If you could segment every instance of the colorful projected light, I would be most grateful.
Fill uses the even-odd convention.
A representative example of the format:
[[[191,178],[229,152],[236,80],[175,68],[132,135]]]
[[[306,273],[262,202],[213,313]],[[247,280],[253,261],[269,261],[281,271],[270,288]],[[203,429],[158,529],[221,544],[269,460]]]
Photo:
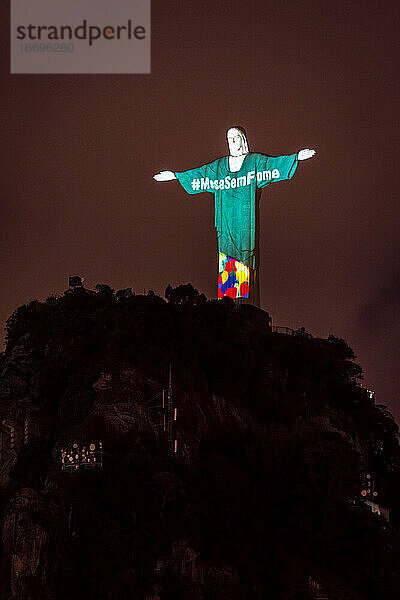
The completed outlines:
[[[229,129],[227,133],[229,156],[225,156],[196,168],[180,172],[163,171],[153,176],[156,181],[168,181],[177,179],[188,194],[196,194],[207,191],[214,195],[215,213],[215,225],[218,241],[218,251],[238,263],[243,264],[250,270],[251,277],[246,279],[249,289],[246,295],[241,295],[240,282],[236,288],[236,282],[231,286],[233,275],[226,290],[231,290],[229,294],[221,292],[223,296],[232,294],[236,299],[245,299],[256,306],[260,306],[258,270],[259,266],[259,201],[262,189],[276,182],[291,179],[295,172],[299,161],[309,159],[315,154],[314,150],[304,149],[294,154],[275,157],[264,154],[250,152],[246,134],[242,127],[237,126]],[[224,271],[220,271],[221,279],[223,275]]]
[[[219,252],[219,264],[218,287],[218,298],[220,299],[226,296],[233,299],[240,298],[249,298],[250,274],[250,270],[248,266],[223,253]]]

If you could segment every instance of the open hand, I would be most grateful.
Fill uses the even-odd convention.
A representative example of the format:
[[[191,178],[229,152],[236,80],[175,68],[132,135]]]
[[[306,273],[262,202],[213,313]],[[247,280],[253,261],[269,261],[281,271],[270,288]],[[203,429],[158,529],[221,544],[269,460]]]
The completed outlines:
[[[155,180],[160,182],[164,181],[168,181],[176,179],[174,172],[170,171],[162,171],[153,176]]]
[[[299,161],[308,159],[314,156],[316,152],[312,149],[303,149],[298,152],[298,159]]]

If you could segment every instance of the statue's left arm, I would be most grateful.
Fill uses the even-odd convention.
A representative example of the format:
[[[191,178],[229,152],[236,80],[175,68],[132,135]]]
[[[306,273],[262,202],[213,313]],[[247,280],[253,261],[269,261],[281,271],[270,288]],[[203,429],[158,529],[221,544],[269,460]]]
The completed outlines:
[[[257,187],[261,188],[265,187],[271,183],[284,180],[291,179],[295,172],[299,161],[305,160],[314,156],[315,151],[310,149],[305,149],[294,154],[275,157],[260,155],[260,159],[257,164]]]

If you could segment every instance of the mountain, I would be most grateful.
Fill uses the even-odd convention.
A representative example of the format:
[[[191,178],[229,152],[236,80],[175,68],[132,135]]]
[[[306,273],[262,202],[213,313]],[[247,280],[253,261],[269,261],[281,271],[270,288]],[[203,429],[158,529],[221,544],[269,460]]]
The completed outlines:
[[[0,564],[0,597],[5,600],[78,599],[304,600],[318,597],[333,600],[387,600],[398,598],[400,545],[400,456],[397,426],[386,407],[376,404],[374,394],[362,387],[362,371],[346,341],[331,335],[326,339],[312,337],[304,328],[296,331],[273,328],[267,312],[229,300],[208,300],[189,284],[166,290],[165,299],[99,285],[94,292],[77,286],[56,297],[19,307],[7,320],[7,347],[0,359],[0,378],[2,542]]]

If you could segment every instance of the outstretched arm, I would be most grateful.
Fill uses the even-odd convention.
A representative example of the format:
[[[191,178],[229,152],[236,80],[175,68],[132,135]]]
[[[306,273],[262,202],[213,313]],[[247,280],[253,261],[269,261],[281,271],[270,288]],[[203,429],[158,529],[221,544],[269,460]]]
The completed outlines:
[[[299,161],[308,159],[314,156],[316,152],[312,149],[303,149],[298,152],[298,159]]]
[[[195,194],[210,190],[209,179],[213,179],[218,176],[217,169],[218,160],[202,166],[182,172],[162,171],[153,176],[155,180],[160,182],[173,180],[177,179],[188,194]]]
[[[162,171],[153,176],[153,179],[160,182],[173,180],[176,179],[175,173],[171,171]]]
[[[266,155],[260,155],[257,165],[257,188],[263,188],[272,183],[289,179],[291,179],[295,172],[299,161],[305,160],[315,155],[315,150],[309,149],[304,149],[294,154],[275,157],[271,157]]]

